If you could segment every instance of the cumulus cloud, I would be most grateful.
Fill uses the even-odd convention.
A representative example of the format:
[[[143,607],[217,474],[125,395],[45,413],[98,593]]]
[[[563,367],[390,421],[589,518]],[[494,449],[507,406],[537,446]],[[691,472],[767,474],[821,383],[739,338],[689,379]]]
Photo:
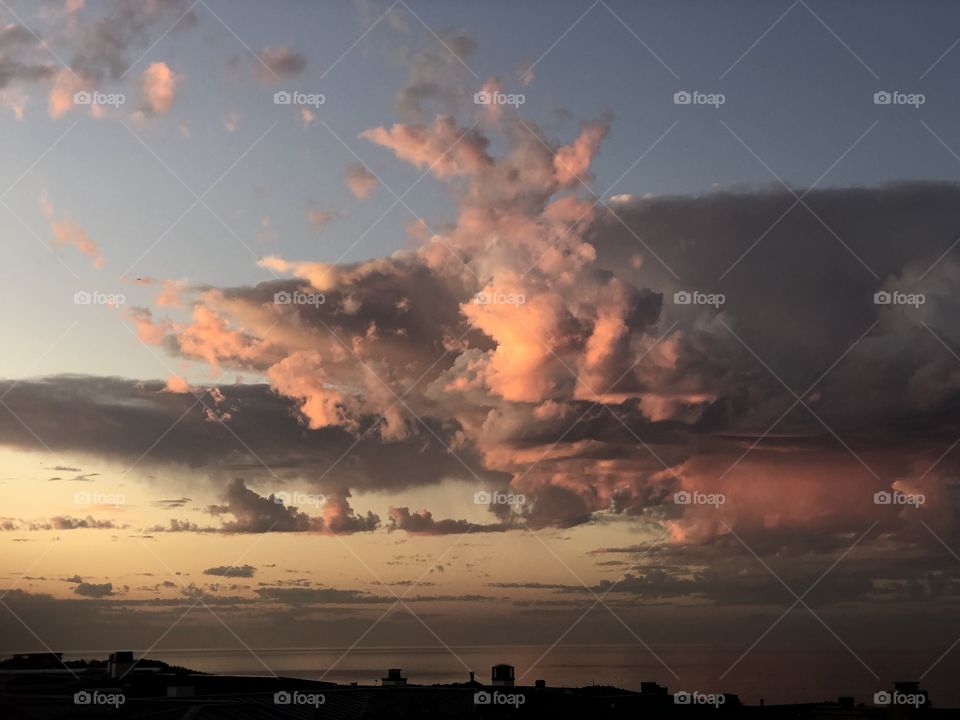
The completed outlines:
[[[487,138],[478,131],[460,128],[452,116],[437,116],[432,125],[396,124],[389,129],[381,127],[370,129],[361,133],[361,137],[391,150],[399,158],[421,169],[430,169],[436,177],[443,179],[462,174],[475,173],[492,165],[492,159],[486,152]]]
[[[154,114],[165,114],[170,111],[175,101],[179,78],[165,62],[155,62],[150,64],[141,76],[142,103],[141,108],[144,112]]]
[[[622,197],[611,213],[583,189],[612,119],[598,118],[563,140],[546,137],[535,124],[506,113],[481,132],[450,117],[369,129],[362,137],[445,183],[459,208],[454,222],[413,235],[414,246],[390,256],[346,265],[268,256],[260,263],[283,278],[255,285],[195,291],[191,318],[181,323],[140,316],[152,340],[177,356],[264,375],[270,387],[224,389],[235,408],[230,423],[241,437],[256,437],[281,467],[310,476],[311,463],[357,444],[357,462],[321,481],[332,503],[320,518],[271,502],[236,480],[230,487],[228,531],[263,532],[268,528],[321,532],[374,528],[377,521],[351,513],[346,492],[428,485],[455,478],[528,497],[521,513],[496,505],[490,528],[568,526],[590,522],[638,520],[663,524],[675,545],[717,542],[731,528],[754,534],[773,528],[790,535],[814,529],[840,537],[872,518],[901,531],[916,523],[895,509],[876,509],[871,493],[892,488],[921,489],[930,499],[922,517],[949,534],[954,497],[949,456],[932,473],[924,473],[950,443],[960,375],[941,342],[960,343],[955,317],[960,265],[945,252],[959,190],[954,184],[908,184],[874,188],[813,190],[805,201],[877,275],[873,277],[804,207],[786,214],[764,234],[794,201],[786,191],[719,192],[696,197]],[[213,422],[193,440],[170,432],[179,458],[215,464],[226,456]],[[470,523],[394,507],[391,525],[414,532],[458,532]],[[928,301],[916,311],[873,303],[873,293],[923,285]],[[673,504],[674,492],[722,493],[729,501],[720,509]],[[693,290],[724,292],[723,307],[676,303],[675,293]],[[277,305],[276,292],[323,294],[323,303]],[[44,389],[27,383],[12,390],[6,402],[20,405]],[[763,241],[734,266],[752,237]],[[165,392],[154,402],[173,402],[178,396]],[[801,393],[798,404],[781,382]],[[780,477],[796,479],[775,492]],[[718,279],[728,266],[734,283]],[[42,401],[24,412],[44,412]],[[68,438],[82,429],[59,429]]]
[[[364,516],[356,514],[347,501],[350,493],[344,492],[325,505],[323,517],[312,517],[293,506],[285,506],[281,499],[274,495],[263,497],[247,487],[243,479],[236,479],[228,487],[224,497],[225,504],[208,507],[208,512],[214,516],[231,515],[234,519],[223,522],[222,531],[232,533],[299,532],[323,532],[335,534],[348,534],[375,530],[379,525],[379,517],[369,512]]]

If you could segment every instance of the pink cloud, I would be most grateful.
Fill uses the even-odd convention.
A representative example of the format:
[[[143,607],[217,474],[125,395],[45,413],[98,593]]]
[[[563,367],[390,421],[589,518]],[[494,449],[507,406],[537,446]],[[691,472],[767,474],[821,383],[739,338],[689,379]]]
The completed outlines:
[[[355,197],[363,199],[369,196],[378,185],[378,181],[374,175],[370,172],[360,163],[349,165],[345,172],[344,180],[348,188]]]
[[[144,109],[148,112],[159,114],[166,114],[172,107],[176,97],[177,88],[180,78],[163,62],[155,62],[150,64],[141,77],[141,86]]]

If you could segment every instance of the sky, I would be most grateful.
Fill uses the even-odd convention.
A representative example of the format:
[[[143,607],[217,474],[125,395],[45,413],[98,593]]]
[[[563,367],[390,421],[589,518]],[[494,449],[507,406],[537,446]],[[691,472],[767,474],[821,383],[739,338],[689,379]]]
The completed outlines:
[[[954,678],[960,652],[957,444],[960,439],[959,237],[960,103],[952,82],[960,68],[960,10],[950,2],[416,2],[272,3],[172,0],[11,1],[0,7],[0,235],[3,239],[0,377],[0,651],[240,648],[271,672],[256,651],[279,647],[426,646],[448,650],[452,672],[466,671],[458,645],[543,645],[517,672],[532,679],[554,649],[588,643],[627,645],[650,678],[681,688],[805,700],[885,689],[892,679],[919,678],[943,702],[960,703]]]

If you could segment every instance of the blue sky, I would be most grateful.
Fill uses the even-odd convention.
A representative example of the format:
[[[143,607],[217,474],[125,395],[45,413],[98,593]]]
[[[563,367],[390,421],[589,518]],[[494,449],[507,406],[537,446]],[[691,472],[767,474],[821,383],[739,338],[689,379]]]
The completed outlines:
[[[261,253],[308,259],[352,261],[386,254],[406,245],[404,229],[414,216],[399,204],[355,247],[348,249],[395,200],[383,187],[364,203],[352,197],[341,181],[344,167],[357,161],[332,133],[343,139],[371,169],[399,194],[421,174],[356,136],[364,129],[396,121],[394,98],[409,74],[409,59],[419,52],[449,52],[401,5],[347,52],[387,5],[281,3],[268,10],[257,3],[212,3],[208,5],[231,30],[198,5],[194,27],[177,27],[151,47],[123,81],[105,84],[128,89],[148,63],[162,59],[183,76],[173,110],[134,128],[170,171],[116,120],[101,121],[73,113],[52,120],[44,111],[43,88],[28,88],[27,122],[4,113],[0,122],[8,142],[5,182],[10,185],[72,122],[78,125],[4,198],[11,208],[49,244],[37,198],[43,191],[97,240],[109,261],[101,274],[65,251],[64,260],[81,278],[74,278],[6,211],[0,219],[10,249],[2,279],[15,297],[31,298],[16,323],[53,330],[52,338],[36,332],[0,360],[4,374],[18,376],[55,338],[67,315],[60,300],[75,287],[114,286],[119,276],[194,201],[189,189],[201,194],[244,153],[250,151],[204,199],[244,244],[199,204],[132,269],[132,273],[221,285],[270,278],[254,261]],[[872,132],[820,181],[821,186],[845,186],[915,179],[957,179],[960,163],[930,134],[932,130],[951,148],[960,148],[960,132],[953,121],[959,102],[954,86],[960,51],[937,60],[955,41],[960,11],[948,3],[925,3],[926,21],[918,25],[910,3],[632,3],[555,3],[549,13],[534,3],[461,4],[432,2],[409,5],[424,23],[438,30],[467,29],[477,49],[451,68],[469,91],[491,75],[501,76],[506,89],[525,93],[524,113],[556,138],[571,138],[578,123],[608,112],[614,117],[608,139],[593,166],[595,192],[637,194],[696,194],[724,188],[761,187],[777,182],[760,160],[788,184],[803,188],[818,179],[877,120]],[[82,329],[33,371],[98,370],[139,376],[142,356],[104,322],[85,315]],[[257,61],[230,30],[250,48],[287,45],[308,58],[302,75],[278,85],[256,82]],[[449,195],[429,176],[404,198],[410,209],[435,224],[454,218]],[[326,94],[318,121],[305,129],[289,108],[276,108],[269,99],[279,86]],[[717,110],[673,105],[677,89],[723,92],[727,102]],[[872,95],[881,88],[926,94],[922,108],[875,106]],[[303,221],[309,207],[338,213],[336,219],[319,235]],[[12,4],[15,12],[39,32],[50,23],[29,3]],[[673,125],[673,129],[631,171],[617,179]],[[518,76],[533,62],[535,81],[524,87]],[[235,132],[223,127],[235,112]],[[276,122],[254,150],[248,148]]]

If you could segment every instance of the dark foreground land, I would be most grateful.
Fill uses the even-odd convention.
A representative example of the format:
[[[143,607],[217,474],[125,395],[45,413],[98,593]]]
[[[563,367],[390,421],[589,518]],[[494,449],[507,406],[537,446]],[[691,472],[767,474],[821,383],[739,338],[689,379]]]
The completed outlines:
[[[871,697],[858,702],[851,698],[811,704],[751,706],[741,704],[736,695],[673,694],[655,683],[643,683],[640,693],[611,687],[555,688],[540,683],[536,686],[489,685],[472,680],[463,683],[427,686],[410,684],[395,670],[378,686],[345,685],[285,678],[207,675],[153,661],[141,661],[134,666],[110,665],[101,661],[63,663],[56,654],[42,659],[22,657],[0,662],[0,720],[39,720],[99,718],[149,718],[153,720],[237,720],[277,718],[374,719],[519,718],[651,719],[662,718],[747,718],[751,720],[785,720],[871,718],[879,720],[960,718],[960,709],[938,709],[915,683],[898,683],[885,698],[890,704],[878,706]]]

